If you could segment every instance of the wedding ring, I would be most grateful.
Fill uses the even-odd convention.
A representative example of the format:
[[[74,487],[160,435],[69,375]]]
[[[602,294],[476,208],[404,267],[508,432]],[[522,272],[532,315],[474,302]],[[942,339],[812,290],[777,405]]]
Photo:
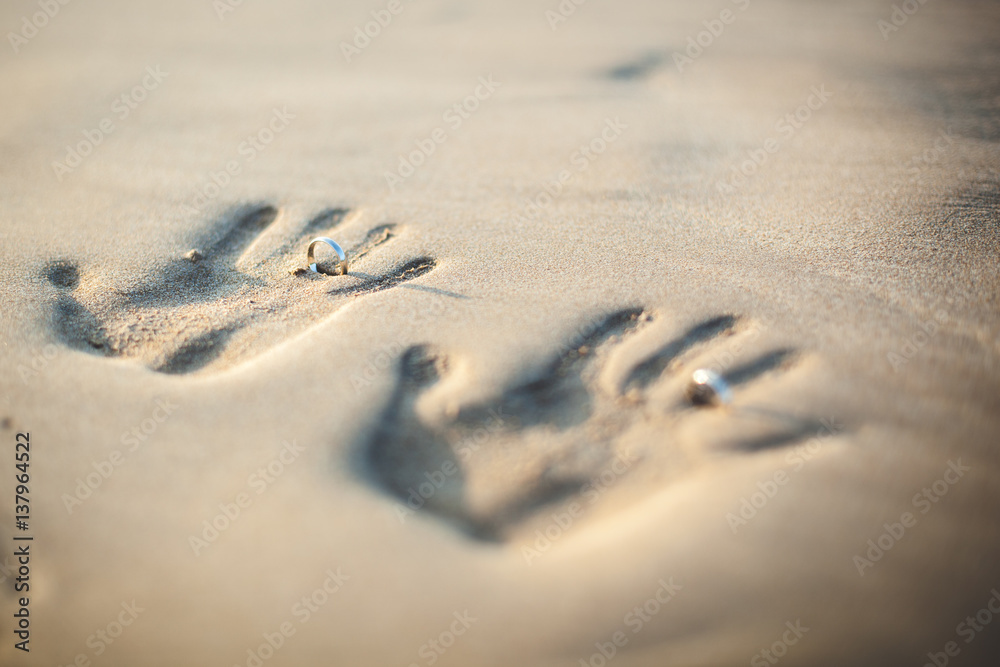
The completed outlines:
[[[691,382],[687,390],[687,397],[694,405],[726,405],[732,401],[732,392],[727,382],[716,372],[705,369],[698,369],[693,373]]]
[[[345,252],[340,245],[331,239],[326,237],[317,237],[310,242],[307,252],[307,262],[309,269],[315,272],[330,275],[346,275],[348,271],[348,260]],[[336,253],[340,261],[335,268],[334,272],[328,271],[319,266],[315,260],[314,253],[314,247],[320,243],[324,243],[330,246]]]

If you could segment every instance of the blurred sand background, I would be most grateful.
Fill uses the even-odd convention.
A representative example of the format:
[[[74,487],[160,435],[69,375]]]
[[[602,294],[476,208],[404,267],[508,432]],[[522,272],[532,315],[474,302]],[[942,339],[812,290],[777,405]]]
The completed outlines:
[[[96,665],[252,665],[266,634],[294,627],[265,665],[599,665],[616,631],[624,638],[610,665],[747,665],[798,621],[809,629],[780,659],[787,665],[921,665],[953,640],[961,651],[949,664],[985,665],[1000,652],[1000,617],[965,641],[957,626],[984,608],[1000,581],[1000,300],[1000,8],[995,3],[926,1],[889,33],[890,2],[585,2],[551,28],[558,2],[409,1],[350,63],[341,50],[386,2],[245,2],[224,13],[203,2],[70,2],[0,62],[4,101],[0,122],[0,280],[1,558],[14,552],[14,435],[31,433],[31,653],[12,648],[13,569],[4,569],[1,664],[67,665],[82,656]],[[313,231],[366,251],[347,277],[293,276]],[[685,407],[682,385],[695,367],[712,365],[741,375],[731,409]],[[452,459],[461,469],[425,508],[400,519],[407,488]],[[449,452],[490,405],[511,421],[466,460]],[[906,511],[917,522],[860,576],[857,560]],[[438,127],[446,140],[394,189],[385,178]],[[243,492],[252,502],[203,550],[190,540]],[[106,118],[114,128],[67,174],[52,167]],[[728,518],[782,470],[787,480],[744,526]],[[304,620],[294,607],[338,570],[349,578]],[[87,641],[133,602],[144,611],[109,645]],[[117,450],[120,462],[78,506],[64,500]],[[0,8],[3,32],[18,32],[39,5],[17,0]],[[689,63],[674,61],[725,9],[731,19]],[[914,499],[958,462],[969,468],[926,508]],[[457,126],[448,111],[476,92],[482,78],[499,83]],[[640,623],[628,614],[653,599],[663,580],[683,587]],[[567,385],[539,387],[555,354],[569,349],[584,361],[561,357]],[[300,448],[263,487],[253,477],[293,441]],[[622,310],[637,315],[588,346],[595,322]],[[260,151],[243,143],[271,124],[276,109],[290,119]],[[580,490],[624,454],[635,461],[589,494]],[[233,161],[240,171],[218,190],[207,185]],[[807,119],[781,125],[819,90]],[[732,174],[756,154],[764,162],[736,181]],[[489,539],[468,528],[469,517],[486,517]],[[565,171],[569,174],[552,200],[539,195]],[[579,161],[602,132],[605,148]]]

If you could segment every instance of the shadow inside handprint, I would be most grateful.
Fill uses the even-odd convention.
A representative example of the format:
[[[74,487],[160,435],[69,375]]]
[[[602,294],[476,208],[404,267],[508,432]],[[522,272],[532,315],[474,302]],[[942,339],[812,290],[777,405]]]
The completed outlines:
[[[376,273],[364,272],[365,257],[397,236],[398,226],[384,223],[361,234],[348,209],[331,207],[303,220],[284,220],[282,229],[274,229],[282,214],[275,206],[243,206],[209,229],[190,253],[164,262],[155,279],[126,290],[108,289],[99,276],[82,274],[74,262],[60,261],[49,264],[45,277],[59,290],[54,313],[54,327],[59,336],[69,347],[103,356],[138,360],[157,372],[177,374],[219,369],[251,357],[316,324],[346,302],[346,298],[391,288],[429,273],[437,263],[430,257],[418,256]],[[347,247],[353,270],[346,276],[331,277],[303,269],[301,255],[309,238],[334,231],[354,241]]]
[[[659,457],[654,450],[676,446],[669,435],[699,410],[684,398],[682,368],[741,330],[741,319],[727,314],[695,324],[628,367],[616,384],[599,381],[611,355],[629,340],[641,334],[653,318],[641,309],[629,308],[601,317],[530,375],[514,382],[494,400],[445,410],[436,416],[418,404],[450,372],[448,356],[424,345],[412,347],[400,358],[398,383],[372,429],[362,436],[358,446],[360,467],[375,483],[398,500],[397,512],[402,520],[416,511],[427,511],[449,522],[474,539],[502,541],[545,508],[581,495],[615,461],[643,460],[650,465],[678,465],[676,452]],[[727,451],[745,454],[797,442],[822,426],[818,421],[748,406],[719,411],[731,422],[749,418],[766,419],[772,427],[762,435],[749,435],[727,444]],[[730,367],[725,377],[736,391],[765,375],[793,367],[799,355],[791,349],[779,348],[760,353]],[[654,405],[648,399],[653,391],[674,388],[675,399]],[[637,439],[648,441],[651,448],[637,455],[629,445]]]

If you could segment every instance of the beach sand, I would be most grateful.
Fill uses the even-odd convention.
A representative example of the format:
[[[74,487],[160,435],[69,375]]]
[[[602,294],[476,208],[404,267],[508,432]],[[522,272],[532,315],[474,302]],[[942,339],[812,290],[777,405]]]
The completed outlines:
[[[984,2],[838,3],[741,0],[734,2],[220,2],[51,3],[49,18],[35,2],[6,3],[0,12],[9,47],[2,61],[0,281],[0,466],[4,665],[464,665],[624,666],[993,664],[1000,642],[1000,534],[1000,224],[1000,6]],[[304,272],[308,240],[331,236],[349,252],[349,276]],[[685,396],[694,369],[714,369],[732,386],[731,404],[696,407]],[[28,470],[28,529],[16,528],[15,476]],[[16,549],[30,543],[29,590],[18,589]],[[17,612],[30,610],[30,653],[16,649]],[[30,467],[15,469],[18,433],[30,434]]]

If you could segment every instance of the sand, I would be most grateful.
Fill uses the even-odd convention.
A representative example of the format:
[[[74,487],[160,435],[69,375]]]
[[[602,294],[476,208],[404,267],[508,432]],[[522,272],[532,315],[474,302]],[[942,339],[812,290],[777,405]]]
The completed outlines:
[[[1000,307],[1000,151],[1000,13],[992,3],[832,3],[525,2],[222,3],[70,3],[39,19],[37,3],[7,3],[0,12],[8,37],[2,80],[0,391],[3,665],[764,665],[988,665],[1000,648],[1000,530]],[[351,255],[349,276],[304,273],[306,241],[319,235],[335,238]],[[716,369],[733,388],[731,405],[694,407],[685,396],[693,370]],[[30,527],[15,528],[17,434],[30,433]],[[16,649],[12,627],[24,596],[30,613],[30,654]],[[30,536],[30,590],[18,592],[15,550]]]

